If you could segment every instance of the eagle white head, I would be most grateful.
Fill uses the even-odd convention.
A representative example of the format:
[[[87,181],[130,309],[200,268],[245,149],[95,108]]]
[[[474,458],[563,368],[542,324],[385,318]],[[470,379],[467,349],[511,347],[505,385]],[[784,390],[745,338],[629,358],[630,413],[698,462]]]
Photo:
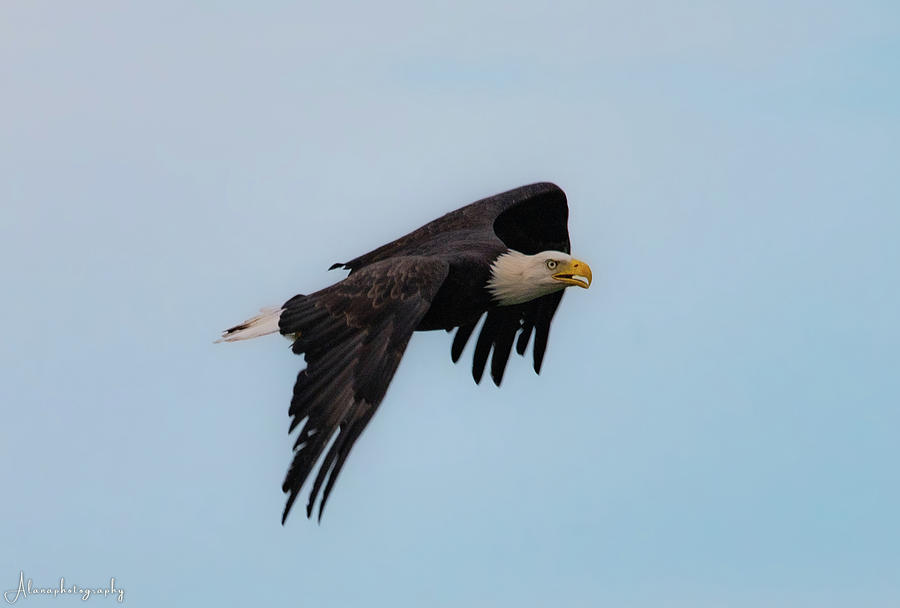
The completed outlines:
[[[560,251],[544,251],[533,255],[529,255],[513,250],[501,255],[491,265],[491,276],[486,286],[496,303],[503,306],[523,303],[573,285],[585,288],[590,286],[592,278],[591,270],[588,264]]]

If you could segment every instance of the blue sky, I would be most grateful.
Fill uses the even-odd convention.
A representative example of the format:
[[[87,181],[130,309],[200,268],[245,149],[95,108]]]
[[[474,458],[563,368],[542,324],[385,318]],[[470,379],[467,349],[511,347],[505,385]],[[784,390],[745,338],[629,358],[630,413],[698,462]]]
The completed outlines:
[[[895,3],[550,2],[258,4],[234,3],[5,2],[0,9],[0,256],[3,280],[0,400],[3,415],[0,590],[15,589],[20,571],[39,585],[101,586],[114,575],[128,605],[491,606],[896,606],[900,601],[900,385],[897,346],[900,335],[900,179],[900,17]],[[327,266],[363,253],[465,203],[521,184],[553,180],[569,193],[573,252],[594,268],[593,288],[567,295],[556,317],[542,376],[516,357],[501,388],[473,385],[467,363],[452,366],[447,334],[416,334],[381,408],[352,452],[320,526],[294,514],[282,528],[280,485],[290,458],[287,407],[299,360],[277,338],[214,346],[219,331],[266,306],[335,281]],[[73,604],[77,599],[31,597],[19,605]]]

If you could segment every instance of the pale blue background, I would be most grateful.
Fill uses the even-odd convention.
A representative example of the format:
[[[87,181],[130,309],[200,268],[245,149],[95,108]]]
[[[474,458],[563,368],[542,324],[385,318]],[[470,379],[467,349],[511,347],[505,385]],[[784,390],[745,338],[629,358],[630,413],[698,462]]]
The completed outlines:
[[[896,2],[652,2],[240,3],[6,2],[0,5],[0,264],[2,268],[0,590],[14,588],[20,570],[40,584],[102,585],[115,575],[130,605],[458,606],[900,606],[900,391],[898,345],[900,338],[900,11]],[[471,382],[469,364],[452,366],[447,334],[417,334],[380,411],[353,451],[320,526],[304,519],[299,508],[282,528],[280,484],[290,458],[287,405],[299,361],[277,337],[239,345],[212,345],[220,330],[267,306],[338,280],[327,265],[355,256],[476,198],[540,179],[558,182],[570,196],[573,251],[594,266],[593,289],[568,293],[556,318],[543,376],[515,357],[501,390]],[[22,606],[76,605],[75,598],[29,598]]]

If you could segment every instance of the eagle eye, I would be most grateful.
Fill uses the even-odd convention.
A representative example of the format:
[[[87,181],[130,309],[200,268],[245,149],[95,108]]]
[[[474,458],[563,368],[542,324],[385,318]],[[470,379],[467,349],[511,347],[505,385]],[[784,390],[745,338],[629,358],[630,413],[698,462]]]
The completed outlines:
[[[558,266],[558,262],[557,261],[552,259],[549,259],[546,261],[546,265],[549,270],[553,270]]]

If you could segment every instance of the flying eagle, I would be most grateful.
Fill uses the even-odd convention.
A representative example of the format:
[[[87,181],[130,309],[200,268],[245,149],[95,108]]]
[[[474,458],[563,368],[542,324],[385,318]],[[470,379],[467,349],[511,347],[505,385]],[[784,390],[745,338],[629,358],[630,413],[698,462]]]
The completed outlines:
[[[589,265],[571,257],[567,224],[568,210],[565,193],[553,183],[537,183],[485,198],[447,214],[398,239],[357,258],[331,267],[350,270],[348,277],[311,295],[296,295],[279,308],[264,309],[261,314],[223,332],[221,341],[237,341],[277,332],[291,339],[293,353],[305,355],[306,366],[297,377],[289,412],[292,419],[289,432],[301,425],[282,490],[288,494],[282,524],[315,464],[322,459],[307,502],[307,516],[311,518],[316,500],[324,485],[318,519],[351,448],[380,405],[413,331],[457,329],[451,348],[451,359],[456,363],[482,315],[487,314],[475,346],[472,375],[479,384],[491,352],[490,375],[499,387],[513,345],[522,356],[534,332],[533,368],[540,373],[551,321],[567,286],[589,287],[592,277]]]

